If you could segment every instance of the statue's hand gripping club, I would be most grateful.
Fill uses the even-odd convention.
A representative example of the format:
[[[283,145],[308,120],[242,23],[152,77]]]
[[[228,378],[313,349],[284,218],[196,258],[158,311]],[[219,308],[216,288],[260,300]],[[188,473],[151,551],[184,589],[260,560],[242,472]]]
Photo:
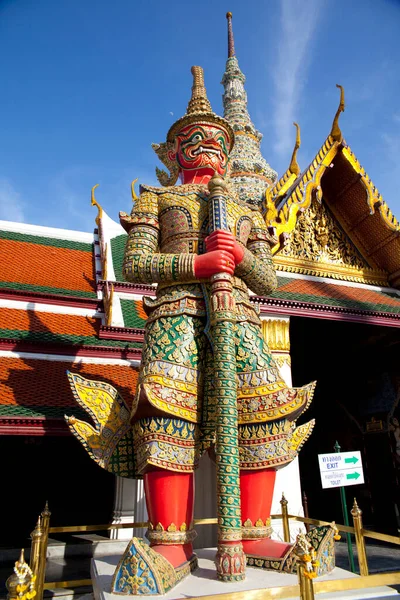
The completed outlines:
[[[234,236],[230,231],[221,229],[216,229],[205,240],[207,253],[203,255],[196,256],[194,264],[195,272],[196,277],[200,279],[208,278],[220,273],[234,274],[235,267],[243,261],[244,253],[244,247],[238,243]]]
[[[195,256],[194,265],[194,271],[197,279],[209,279],[213,276],[219,273],[226,273],[229,275],[233,275],[235,267],[235,260],[232,253],[224,249],[216,249],[209,252],[207,247],[207,253]]]
[[[232,255],[235,265],[236,266],[242,262],[244,255],[244,247],[238,243],[234,236],[230,231],[218,229],[212,233],[205,240],[207,252],[210,253],[217,250],[228,252]]]

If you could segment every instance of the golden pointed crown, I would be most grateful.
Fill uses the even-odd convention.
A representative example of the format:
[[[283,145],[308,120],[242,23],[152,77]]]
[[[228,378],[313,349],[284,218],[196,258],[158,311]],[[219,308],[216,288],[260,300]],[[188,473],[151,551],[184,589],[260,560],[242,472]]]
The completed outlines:
[[[234,133],[232,128],[228,121],[214,113],[212,109],[206,93],[206,89],[204,85],[204,73],[202,67],[197,66],[193,66],[191,70],[193,77],[192,95],[187,108],[186,114],[174,123],[169,130],[167,136],[167,142],[173,143],[176,135],[182,128],[193,123],[201,123],[214,125],[222,128],[227,132],[229,140],[229,151],[231,151],[234,143]]]

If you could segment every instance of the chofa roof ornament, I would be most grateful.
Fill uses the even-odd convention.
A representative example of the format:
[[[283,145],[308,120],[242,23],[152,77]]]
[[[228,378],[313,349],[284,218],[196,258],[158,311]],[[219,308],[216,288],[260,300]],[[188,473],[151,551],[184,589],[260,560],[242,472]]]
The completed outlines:
[[[334,141],[340,142],[343,140],[343,136],[341,130],[339,126],[339,116],[345,110],[344,89],[342,85],[336,84],[336,87],[340,89],[340,103],[334,118],[330,134]]]

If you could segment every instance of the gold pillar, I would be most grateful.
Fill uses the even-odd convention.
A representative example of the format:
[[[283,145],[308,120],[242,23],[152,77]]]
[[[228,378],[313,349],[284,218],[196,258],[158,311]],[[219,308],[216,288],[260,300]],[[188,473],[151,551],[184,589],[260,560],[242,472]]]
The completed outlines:
[[[36,526],[34,530],[31,534],[32,544],[31,542],[31,547],[30,566],[32,570],[33,574],[35,578],[35,589],[36,593],[35,600],[42,600],[43,588],[39,595],[39,580],[40,568],[41,552],[41,548],[43,537],[43,530],[41,520],[41,516],[39,516]]]
[[[263,336],[269,347],[278,366],[281,367],[286,363],[290,366],[290,349],[289,326],[289,319],[274,319],[262,319],[262,330]]]
[[[285,497],[282,493],[282,498],[280,502],[282,510],[282,517],[283,531],[284,541],[290,543],[290,531],[288,515],[288,502]]]
[[[39,567],[38,582],[36,588],[39,598],[39,591],[41,595],[40,598],[41,598],[43,594],[43,589],[45,578],[48,538],[50,522],[50,518],[51,514],[49,510],[47,500],[45,506],[45,507],[41,514],[41,521],[43,536],[42,534],[40,549],[40,558]]]
[[[304,564],[300,561],[298,565],[298,575],[300,590],[300,596],[301,600],[314,600],[315,597],[314,594],[313,582],[311,578],[307,577],[305,573],[305,568]]]
[[[369,574],[367,558],[365,544],[365,539],[363,533],[362,512],[358,506],[355,498],[351,513],[353,520],[355,532],[355,538],[357,550],[357,553],[360,571],[360,576],[368,576]]]

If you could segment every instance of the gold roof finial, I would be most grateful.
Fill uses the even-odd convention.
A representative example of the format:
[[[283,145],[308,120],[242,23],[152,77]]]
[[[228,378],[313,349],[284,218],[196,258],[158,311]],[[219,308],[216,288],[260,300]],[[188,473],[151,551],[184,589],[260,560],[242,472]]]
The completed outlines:
[[[198,66],[192,66],[191,71],[193,77],[192,96],[188,104],[187,111],[187,115],[200,112],[205,113],[212,112],[211,106],[209,101],[207,97],[206,90],[204,83],[204,72],[202,67]]]
[[[343,136],[339,126],[339,117],[342,111],[343,113],[345,109],[344,92],[344,87],[336,83],[336,87],[340,89],[340,101],[339,106],[335,115],[332,126],[331,132],[330,134],[334,141],[341,142],[343,138]]]
[[[301,143],[300,132],[300,126],[296,123],[294,122],[293,124],[296,128],[296,139],[294,148],[291,160],[289,167],[289,171],[297,176],[301,173],[301,170],[298,164],[297,159],[297,152],[300,147]]]
[[[134,202],[138,200],[138,197],[136,193],[134,188],[135,184],[138,180],[138,177],[131,182],[131,189],[132,201]]]
[[[226,16],[228,23],[228,58],[235,56],[235,52],[234,41],[232,25],[232,12],[228,12],[227,11]]]
[[[96,206],[98,209],[98,214],[95,220],[96,224],[99,225],[99,220],[102,218],[103,214],[103,210],[102,208],[95,198],[95,194],[94,193],[95,189],[100,185],[98,184],[97,184],[92,188],[91,193],[91,204],[92,206]]]

